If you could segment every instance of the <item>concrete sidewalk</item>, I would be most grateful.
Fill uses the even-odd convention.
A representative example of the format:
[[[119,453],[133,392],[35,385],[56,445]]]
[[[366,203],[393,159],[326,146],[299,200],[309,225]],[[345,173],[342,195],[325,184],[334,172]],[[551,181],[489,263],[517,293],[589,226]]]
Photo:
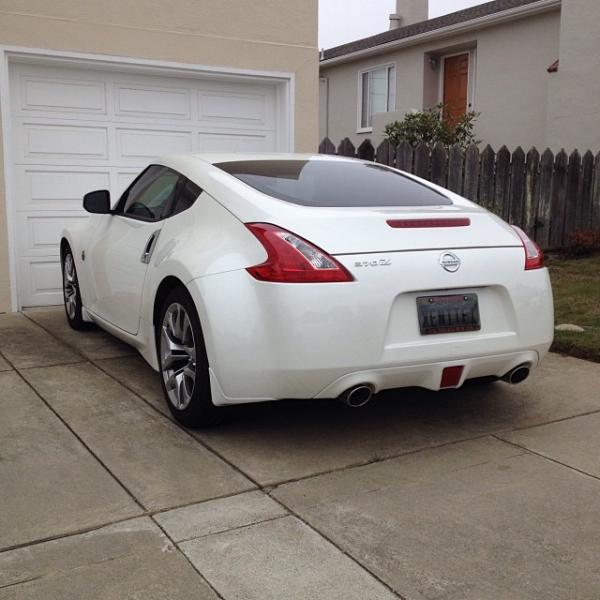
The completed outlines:
[[[383,393],[366,408],[354,411],[334,402],[299,401],[233,408],[228,422],[214,430],[186,432],[170,419],[157,376],[130,348],[101,331],[73,332],[66,323],[62,309],[42,309],[0,316],[0,599],[189,599],[303,599],[598,600],[600,590],[600,365],[554,355],[521,387],[500,383],[440,393],[412,390]]]

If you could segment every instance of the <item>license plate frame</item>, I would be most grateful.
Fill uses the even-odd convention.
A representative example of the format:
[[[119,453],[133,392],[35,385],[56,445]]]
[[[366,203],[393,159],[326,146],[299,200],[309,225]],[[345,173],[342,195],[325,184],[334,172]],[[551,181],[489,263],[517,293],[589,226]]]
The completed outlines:
[[[481,325],[478,297],[476,293],[462,294],[436,295],[422,296],[416,298],[419,327],[421,335],[429,335],[480,331]]]

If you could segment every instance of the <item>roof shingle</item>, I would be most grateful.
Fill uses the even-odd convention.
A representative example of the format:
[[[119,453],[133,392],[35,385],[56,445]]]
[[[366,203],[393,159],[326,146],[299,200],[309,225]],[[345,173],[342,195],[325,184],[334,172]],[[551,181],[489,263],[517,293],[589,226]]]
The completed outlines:
[[[428,20],[391,30],[325,50],[321,60],[327,60],[362,50],[373,48],[386,43],[408,38],[472,20],[530,4],[535,4],[541,0],[496,0]]]

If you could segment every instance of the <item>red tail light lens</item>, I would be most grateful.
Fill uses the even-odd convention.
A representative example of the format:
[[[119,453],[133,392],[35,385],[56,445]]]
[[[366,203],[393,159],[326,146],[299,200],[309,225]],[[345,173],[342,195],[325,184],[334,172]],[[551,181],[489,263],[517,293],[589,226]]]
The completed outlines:
[[[251,231],[264,247],[267,253],[267,260],[263,263],[246,269],[255,278],[262,281],[282,283],[311,283],[344,282],[353,281],[353,277],[345,267],[325,252],[302,238],[288,231],[271,224],[261,223],[250,223],[245,226]]]
[[[525,270],[532,270],[542,268],[544,265],[544,256],[541,249],[534,241],[529,238],[523,230],[518,227],[513,225],[514,229],[522,241],[525,252]]]

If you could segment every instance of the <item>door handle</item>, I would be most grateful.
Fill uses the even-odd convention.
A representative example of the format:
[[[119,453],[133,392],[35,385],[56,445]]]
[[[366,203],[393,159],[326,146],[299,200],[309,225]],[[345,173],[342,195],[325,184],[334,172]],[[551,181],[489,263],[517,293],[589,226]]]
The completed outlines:
[[[159,236],[161,230],[157,230],[152,233],[147,242],[144,250],[140,258],[140,261],[145,264],[149,264]]]

